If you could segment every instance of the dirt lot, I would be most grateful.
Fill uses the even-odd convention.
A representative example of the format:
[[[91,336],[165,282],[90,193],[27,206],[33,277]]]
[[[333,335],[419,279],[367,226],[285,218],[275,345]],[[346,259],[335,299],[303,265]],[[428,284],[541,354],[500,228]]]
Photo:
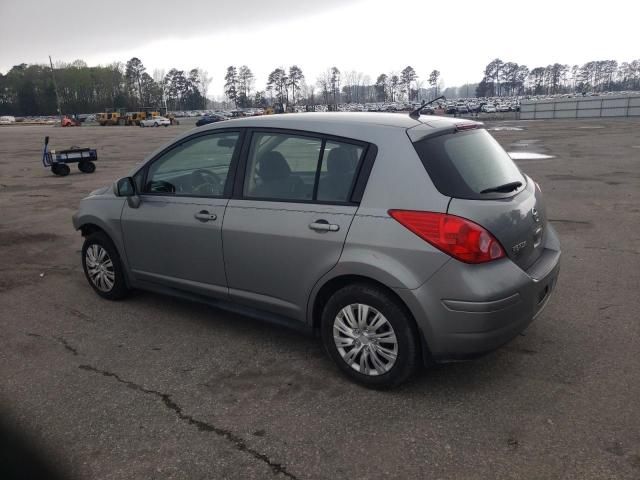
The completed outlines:
[[[63,128],[15,126],[0,129],[0,407],[4,421],[29,434],[68,478],[92,479],[337,478],[564,478],[581,479],[640,478],[640,121],[602,120],[505,122],[493,133],[508,150],[545,153],[555,158],[517,162],[543,187],[552,221],[561,236],[564,254],[559,286],[547,309],[527,331],[503,349],[474,362],[436,366],[400,390],[380,393],[361,388],[342,378],[315,339],[215,309],[142,292],[116,304],[99,299],[85,282],[80,263],[81,237],[71,227],[71,216],[80,199],[88,192],[126,174],[144,155],[189,126],[153,129],[118,127]],[[54,177],[40,165],[42,138],[50,134],[54,149],[76,145],[97,147],[100,157],[96,173]]]

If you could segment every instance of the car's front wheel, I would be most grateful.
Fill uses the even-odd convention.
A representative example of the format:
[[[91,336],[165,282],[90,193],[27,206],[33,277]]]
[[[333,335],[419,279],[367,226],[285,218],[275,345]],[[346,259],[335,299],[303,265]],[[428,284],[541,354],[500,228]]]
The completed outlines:
[[[106,234],[98,231],[87,236],[84,242],[82,250],[82,261],[84,272],[89,283],[96,293],[102,297],[111,300],[117,300],[125,297],[129,290],[126,284],[122,264],[116,248]]]
[[[420,359],[418,336],[413,320],[404,306],[387,291],[374,285],[362,283],[346,286],[333,294],[324,306],[321,322],[321,332],[324,345],[329,354],[339,367],[348,377],[365,386],[379,389],[394,387],[406,381],[416,370]]]

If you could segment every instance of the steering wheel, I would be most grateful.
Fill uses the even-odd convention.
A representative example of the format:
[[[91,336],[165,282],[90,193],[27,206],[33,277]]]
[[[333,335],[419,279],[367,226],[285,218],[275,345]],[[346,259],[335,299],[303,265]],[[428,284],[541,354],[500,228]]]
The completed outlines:
[[[160,180],[156,180],[149,182],[148,187],[149,190],[154,193],[175,193],[176,189],[172,183],[166,181]]]
[[[193,170],[191,174],[192,178],[192,187],[194,192],[197,193],[217,195],[222,193],[222,181],[218,175],[208,170],[203,169]]]

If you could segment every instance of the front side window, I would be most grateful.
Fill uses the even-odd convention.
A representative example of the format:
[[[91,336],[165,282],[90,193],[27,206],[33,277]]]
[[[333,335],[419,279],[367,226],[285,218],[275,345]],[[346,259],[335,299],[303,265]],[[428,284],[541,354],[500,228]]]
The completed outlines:
[[[144,193],[157,193],[173,195],[204,196],[222,196],[239,135],[237,132],[222,132],[195,138],[175,147],[158,159],[150,166],[144,188]]]
[[[330,202],[349,202],[359,164],[364,152],[363,146],[354,144],[288,134],[257,133],[253,135],[249,151],[244,188],[244,197],[270,199]]]

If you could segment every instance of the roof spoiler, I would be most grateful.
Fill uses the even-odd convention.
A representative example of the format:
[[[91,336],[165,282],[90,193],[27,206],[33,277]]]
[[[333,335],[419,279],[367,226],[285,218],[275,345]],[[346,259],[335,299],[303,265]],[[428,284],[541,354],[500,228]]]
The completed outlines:
[[[427,122],[423,122],[407,130],[407,134],[412,143],[415,143],[429,137],[433,137],[445,134],[453,133],[475,129],[480,129],[484,128],[484,124],[480,122],[466,120],[464,121],[455,121],[436,117],[434,119]]]

